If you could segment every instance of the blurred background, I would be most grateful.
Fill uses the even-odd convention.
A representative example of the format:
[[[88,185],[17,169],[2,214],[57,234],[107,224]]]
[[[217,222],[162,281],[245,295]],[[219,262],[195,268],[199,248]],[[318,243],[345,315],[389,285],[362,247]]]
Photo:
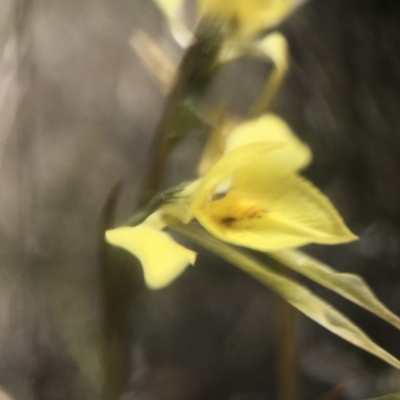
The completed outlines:
[[[98,219],[110,186],[122,177],[124,185],[118,208],[118,221],[123,221],[132,213],[145,168],[149,146],[165,99],[128,42],[133,32],[139,28],[152,36],[176,62],[183,53],[173,42],[164,19],[150,0],[0,0],[0,388],[15,400],[100,399],[101,364],[99,358],[101,307],[97,254]],[[306,250],[339,270],[361,274],[387,306],[400,315],[400,3],[396,0],[310,0],[280,26],[290,45],[291,71],[272,109],[287,120],[294,131],[312,147],[315,163],[304,173],[331,198],[352,230],[362,237],[359,242],[335,247],[309,246]],[[137,276],[134,305],[129,312],[131,335],[126,351],[130,359],[129,380],[123,400],[248,400],[277,399],[277,299],[266,288],[214,257],[203,254],[195,268],[191,268],[168,288],[150,293]],[[400,390],[400,372],[345,342],[301,315],[296,317],[300,377],[299,400],[364,399]],[[223,70],[209,93],[210,101],[225,102],[233,113],[243,115],[271,69],[267,63],[241,59]],[[339,308],[387,350],[400,357],[400,332],[315,284],[307,283],[313,290]],[[195,129],[176,150],[166,172],[165,186],[192,177],[204,140],[201,129]]]

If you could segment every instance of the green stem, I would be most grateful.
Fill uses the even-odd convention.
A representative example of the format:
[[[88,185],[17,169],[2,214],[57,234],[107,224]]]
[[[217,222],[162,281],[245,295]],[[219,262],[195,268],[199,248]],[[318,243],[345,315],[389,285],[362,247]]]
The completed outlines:
[[[299,359],[297,322],[298,314],[295,309],[282,298],[278,296],[276,307],[276,332],[277,352],[276,356],[278,379],[278,400],[297,400],[300,396],[299,367]]]
[[[139,195],[138,207],[143,207],[157,192],[161,184],[168,157],[175,144],[182,138],[193,122],[193,119],[197,119],[190,110],[200,101],[208,88],[218,68],[218,57],[223,37],[220,25],[211,20],[205,20],[200,25],[195,34],[196,40],[187,50],[178,69],[177,77],[167,101],[152,144],[150,155],[150,163]]]
[[[286,76],[286,70],[280,70],[274,65],[274,70],[271,74],[268,79],[261,95],[251,107],[248,113],[248,118],[256,118],[258,117],[268,110],[279,91]]]
[[[263,58],[268,61],[273,63],[273,70],[267,80],[262,93],[260,96],[251,107],[248,113],[248,118],[256,118],[265,112],[271,105],[283,83],[288,71],[288,48],[286,39],[280,34],[276,32],[268,36],[260,43],[255,44],[252,48],[249,48],[249,52],[252,52],[255,56]]]
[[[102,366],[103,370],[102,385],[102,400],[119,400],[124,391],[128,380],[131,334],[128,321],[133,291],[132,288],[135,282],[134,271],[140,269],[130,264],[138,262],[131,257],[127,257],[126,253],[109,245],[104,238],[104,232],[114,226],[115,211],[120,190],[119,181],[110,191],[103,207],[100,218],[98,245],[98,257],[100,292],[102,328]]]

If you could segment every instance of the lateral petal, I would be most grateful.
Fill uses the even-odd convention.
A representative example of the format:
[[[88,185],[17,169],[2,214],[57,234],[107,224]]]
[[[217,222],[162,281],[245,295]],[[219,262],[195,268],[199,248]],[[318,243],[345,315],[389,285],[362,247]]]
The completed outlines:
[[[120,227],[106,232],[106,240],[113,245],[122,248],[137,257],[142,264],[146,285],[151,289],[159,289],[168,285],[182,273],[186,269],[189,264],[194,264],[196,259],[196,253],[175,242],[170,235],[142,224],[135,227]]]

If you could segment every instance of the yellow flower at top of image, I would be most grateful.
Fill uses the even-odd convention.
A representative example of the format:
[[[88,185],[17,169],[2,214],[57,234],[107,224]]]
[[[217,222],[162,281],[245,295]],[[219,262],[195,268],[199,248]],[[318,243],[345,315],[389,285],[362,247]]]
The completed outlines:
[[[255,35],[262,30],[275,25],[287,16],[301,1],[297,0],[198,0],[199,14],[202,16],[208,16],[219,19],[231,25],[232,33],[242,37],[246,37]]]
[[[265,29],[272,27],[284,19],[288,14],[306,0],[197,0],[199,18],[208,17],[219,20],[230,27],[230,34],[244,38],[253,36]],[[153,0],[164,14],[175,29],[177,24],[181,29],[184,24],[182,20],[182,11],[185,1],[183,0]]]

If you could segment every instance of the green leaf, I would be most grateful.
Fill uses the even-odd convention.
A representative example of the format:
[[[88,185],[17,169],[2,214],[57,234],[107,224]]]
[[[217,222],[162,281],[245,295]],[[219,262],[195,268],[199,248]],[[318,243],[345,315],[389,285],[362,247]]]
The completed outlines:
[[[347,299],[364,308],[395,327],[400,330],[400,318],[389,310],[380,302],[361,276],[348,273],[340,273],[331,268],[301,251],[293,249],[286,249],[281,251],[268,253],[268,255],[289,268],[303,275]]]
[[[388,394],[381,397],[370,399],[367,400],[400,400],[400,392],[398,392],[396,393]]]
[[[176,232],[183,235],[242,270],[278,294],[294,307],[324,327],[340,337],[385,361],[396,368],[400,370],[400,361],[376,344],[359,328],[355,324],[329,304],[298,283],[278,273],[271,267],[253,258],[240,250],[218,240],[197,227],[185,225],[176,225],[170,228]]]

